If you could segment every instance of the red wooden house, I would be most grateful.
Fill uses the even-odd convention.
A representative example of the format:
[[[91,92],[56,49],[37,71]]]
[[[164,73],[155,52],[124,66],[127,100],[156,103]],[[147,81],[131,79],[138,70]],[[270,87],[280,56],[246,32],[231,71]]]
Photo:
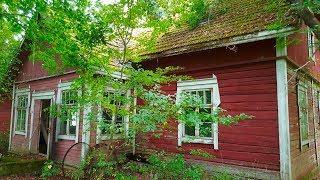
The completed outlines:
[[[193,80],[179,82],[163,87],[164,91],[169,94],[180,93],[184,91],[190,91],[203,96],[208,108],[222,107],[232,114],[244,113],[255,116],[252,120],[244,121],[230,127],[212,124],[212,132],[208,134],[201,134],[201,126],[187,127],[174,121],[170,122],[174,130],[165,132],[160,138],[149,138],[149,146],[154,148],[176,153],[182,153],[190,162],[203,164],[209,169],[213,167],[222,167],[234,173],[247,173],[246,176],[257,177],[263,179],[298,179],[315,170],[320,164],[320,127],[319,123],[320,67],[318,60],[320,55],[314,45],[315,39],[311,32],[303,33],[295,31],[297,29],[309,31],[304,24],[290,20],[286,28],[277,31],[268,29],[276,20],[275,13],[263,10],[268,5],[268,1],[252,0],[239,1],[233,0],[228,3],[228,11],[222,14],[217,13],[215,18],[207,22],[201,24],[193,30],[185,29],[165,35],[160,41],[156,52],[149,55],[150,59],[143,64],[147,68],[153,69],[157,67],[178,66],[185,68],[175,73],[193,76]],[[28,52],[24,52],[19,56],[24,62],[13,88],[14,98],[11,105],[2,105],[0,111],[11,117],[10,150],[23,151],[46,154],[57,160],[61,160],[63,155],[70,146],[77,142],[97,143],[99,132],[86,132],[85,116],[87,109],[81,111],[82,116],[74,118],[65,124],[59,124],[59,121],[48,121],[44,109],[54,103],[60,103],[71,94],[68,90],[73,79],[77,78],[77,74],[73,70],[58,76],[49,76],[43,69],[40,63],[35,63],[28,61]],[[86,147],[81,145],[73,148],[69,162],[74,163],[78,162],[85,153]],[[209,159],[197,157],[190,154],[190,150],[196,148],[201,149],[215,157]],[[41,128],[46,128],[50,135],[44,139]],[[294,39],[298,39],[300,43],[290,43]],[[68,105],[73,105],[72,101],[68,101]],[[189,135],[194,138],[188,140]]]

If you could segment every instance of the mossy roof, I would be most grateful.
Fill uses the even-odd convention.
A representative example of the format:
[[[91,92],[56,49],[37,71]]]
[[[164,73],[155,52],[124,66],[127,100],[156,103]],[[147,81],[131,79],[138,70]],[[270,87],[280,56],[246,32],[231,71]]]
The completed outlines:
[[[186,27],[180,29],[166,34],[159,39],[156,50],[148,55],[167,55],[171,53],[180,53],[194,51],[201,49],[202,44],[215,41],[218,43],[226,42],[230,38],[268,30],[279,20],[277,13],[283,14],[289,12],[289,4],[273,5],[271,0],[224,0],[218,3],[218,1],[211,16],[212,18],[193,29]],[[287,16],[288,20],[284,25],[293,24],[294,20],[291,16]]]

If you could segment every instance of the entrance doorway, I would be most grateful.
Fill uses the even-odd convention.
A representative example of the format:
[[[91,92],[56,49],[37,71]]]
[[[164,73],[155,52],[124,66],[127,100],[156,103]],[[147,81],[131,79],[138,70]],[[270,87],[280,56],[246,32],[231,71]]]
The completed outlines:
[[[50,106],[54,104],[54,91],[47,91],[45,92],[35,92],[32,94],[31,111],[31,121],[29,135],[30,139],[29,144],[29,148],[30,152],[44,155],[48,158],[50,158],[52,142],[52,132],[53,122],[51,119],[50,110]]]
[[[39,143],[38,147],[39,153],[47,155],[48,146],[49,142],[49,137],[50,129],[49,131],[50,123],[50,113],[49,109],[51,104],[51,100],[49,99],[44,99],[42,100],[41,101],[41,109],[39,115],[40,113],[40,119],[39,117],[40,125]]]

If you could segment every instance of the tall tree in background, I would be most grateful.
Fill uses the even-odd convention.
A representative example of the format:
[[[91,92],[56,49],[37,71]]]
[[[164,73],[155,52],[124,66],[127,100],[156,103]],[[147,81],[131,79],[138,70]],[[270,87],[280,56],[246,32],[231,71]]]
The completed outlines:
[[[177,67],[169,67],[165,69],[147,70],[137,65],[146,58],[142,55],[155,49],[158,38],[162,35],[178,26],[183,25],[186,20],[185,16],[192,11],[203,12],[204,4],[191,1],[177,0],[121,0],[108,4],[86,0],[56,0],[52,1],[40,0],[25,0],[20,2],[12,1],[6,1],[2,4],[1,21],[10,24],[10,30],[17,37],[5,37],[9,41],[20,39],[27,39],[27,45],[31,52],[29,60],[41,62],[43,67],[51,74],[59,74],[68,69],[75,69],[80,76],[73,84],[74,90],[82,89],[81,97],[76,100],[82,106],[100,107],[92,113],[90,119],[109,134],[110,140],[119,131],[127,136],[135,152],[135,135],[140,132],[144,133],[156,131],[160,126],[166,124],[169,119],[174,118],[193,124],[200,123],[203,119],[226,124],[249,118],[249,116],[242,114],[233,117],[222,114],[220,110],[215,113],[206,112],[194,113],[194,109],[204,106],[197,96],[185,95],[185,99],[179,104],[175,103],[174,97],[164,95],[160,89],[161,85],[173,82],[187,77],[176,76],[167,74],[177,69]],[[105,112],[115,117],[130,117],[129,132],[124,131],[124,126],[119,128],[115,121],[107,121],[100,116]],[[56,115],[63,116],[65,112],[71,113],[78,112],[76,108],[70,111],[64,110],[62,106],[57,108]],[[198,18],[193,21],[189,15],[186,21],[191,23],[200,22]],[[134,100],[140,97],[145,103],[137,105]],[[107,148],[111,148],[110,142]],[[108,85],[109,90],[105,92]],[[71,116],[67,115],[65,120]]]
[[[292,7],[292,8],[297,14],[304,22],[306,25],[310,27],[318,39],[320,39],[320,26],[319,15],[317,18],[316,14],[320,15],[320,1],[316,0],[288,0]]]

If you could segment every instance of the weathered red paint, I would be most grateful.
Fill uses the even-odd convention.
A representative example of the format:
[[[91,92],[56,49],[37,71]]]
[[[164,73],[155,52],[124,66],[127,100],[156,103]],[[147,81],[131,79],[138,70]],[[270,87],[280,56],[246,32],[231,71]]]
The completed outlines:
[[[320,63],[319,65],[320,52],[318,49],[315,54],[316,58],[315,62],[311,61],[308,56],[308,47],[309,49],[308,42],[307,28],[304,24],[301,32],[295,33],[289,36],[288,41],[288,48],[287,48],[289,60],[293,62],[297,66],[296,68],[303,66],[305,67],[301,70],[304,70],[309,71],[312,76],[318,80],[316,81],[320,81]],[[307,65],[304,64],[308,63],[307,64]]]
[[[290,64],[288,68],[289,73],[287,78],[290,79],[289,86],[288,94],[289,106],[289,111],[291,150],[291,158],[292,174],[294,179],[300,179],[307,175],[318,167],[320,152],[320,147],[319,114],[319,109],[317,101],[312,99],[312,90],[319,91],[319,89],[316,89],[309,86],[308,89],[308,100],[309,108],[308,112],[309,116],[309,136],[310,142],[309,147],[301,149],[300,144],[300,136],[299,115],[297,95],[297,85],[300,78],[311,84],[311,76],[315,79],[312,83],[320,85],[320,65],[318,62],[320,57],[320,53],[318,50],[316,53],[316,62],[309,61],[308,52],[308,38],[306,32],[296,33],[290,36],[289,40],[298,40],[299,43],[289,44],[288,49],[288,58],[294,64]],[[306,73],[310,75],[308,77],[294,71],[299,68]],[[313,111],[313,103],[317,111]],[[300,67],[304,66],[304,68],[300,68]]]
[[[70,73],[58,76],[50,76],[50,74],[46,72],[42,66],[41,62],[32,62],[27,59],[29,54],[28,52],[22,52],[19,56],[22,60],[22,65],[18,76],[16,80],[16,88],[21,89],[26,88],[30,88],[31,94],[31,98],[33,93],[49,91],[54,91],[56,100],[57,96],[57,87],[60,82],[68,82],[73,80],[79,76],[75,73]],[[52,132],[53,137],[52,148],[52,157],[57,160],[61,161],[67,149],[73,145],[76,141],[65,140],[61,140],[55,141],[55,128],[56,122],[53,122],[54,126]],[[25,152],[29,151],[29,143],[30,139],[29,135],[31,128],[31,113],[29,113],[29,118],[27,132],[27,136],[15,134],[12,138],[12,149],[16,151],[20,151]],[[73,164],[79,163],[80,159],[81,149],[81,145],[80,145],[73,148],[70,152],[66,160],[66,163]],[[39,132],[39,128],[37,128],[37,118],[34,118],[33,130],[31,139],[32,143],[31,151],[36,152]],[[79,123],[79,129],[80,133],[78,138],[81,140],[82,123]],[[40,104],[35,103],[35,112],[39,108]]]
[[[6,99],[2,102],[0,102],[0,132],[8,132],[10,127],[11,111],[11,101],[7,99]]]
[[[214,150],[212,145],[184,143],[180,149],[177,145],[177,122],[171,122],[170,131],[164,132],[161,138],[155,138],[151,135],[149,146],[158,149],[162,149],[171,152],[184,154],[186,158],[193,159],[200,159],[206,162],[213,162],[244,166],[273,170],[279,170],[279,146],[278,133],[277,110],[276,78],[275,55],[274,40],[263,41],[236,46],[238,52],[234,52],[226,48],[220,48],[209,51],[198,52],[160,59],[153,60],[149,63],[145,63],[145,66],[149,68],[172,66],[179,66],[185,68],[176,74],[188,75],[197,78],[211,77],[214,73],[218,81],[221,100],[221,108],[228,110],[228,114],[235,114],[244,113],[255,116],[254,118],[229,127],[220,125],[219,128],[219,150]],[[190,155],[190,150],[199,148],[213,155],[215,158],[208,159],[197,157]],[[176,91],[176,84],[172,84],[161,88],[167,94],[174,94]]]

